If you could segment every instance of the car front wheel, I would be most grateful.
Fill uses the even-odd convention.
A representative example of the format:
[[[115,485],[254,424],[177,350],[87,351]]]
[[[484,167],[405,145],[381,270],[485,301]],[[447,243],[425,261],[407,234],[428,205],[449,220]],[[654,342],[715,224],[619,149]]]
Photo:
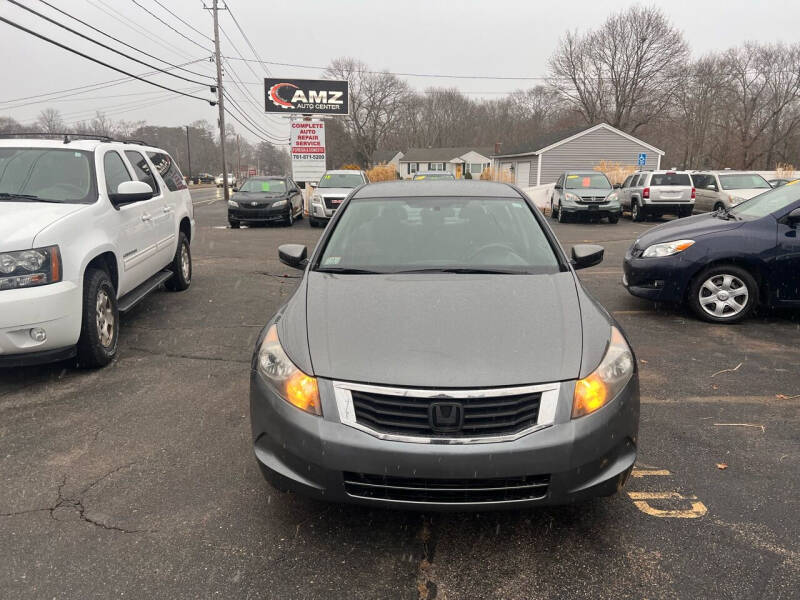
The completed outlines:
[[[561,205],[560,201],[558,206],[557,213],[557,221],[560,223],[565,223],[567,220],[567,216],[563,210],[561,206]]]
[[[116,354],[118,346],[119,320],[116,291],[108,273],[101,269],[89,268],[84,275],[81,333],[77,346],[77,359],[79,366],[90,368],[101,367],[110,363]]]
[[[750,273],[739,267],[731,265],[721,265],[704,271],[694,279],[690,288],[689,303],[694,312],[701,318],[708,321],[720,323],[730,323],[737,322],[743,319],[752,311],[758,300],[758,287],[756,281]]]
[[[555,210],[553,201],[551,198],[550,209],[550,214],[552,218],[556,219],[558,215],[558,211]]]
[[[182,291],[187,289],[191,285],[192,269],[191,252],[188,239],[182,231],[179,235],[179,240],[175,255],[169,269],[174,276],[165,282],[165,287],[171,291]]]
[[[639,205],[638,201],[633,201],[631,208],[631,217],[633,221],[637,222],[641,222],[645,219],[645,215],[643,210]]]

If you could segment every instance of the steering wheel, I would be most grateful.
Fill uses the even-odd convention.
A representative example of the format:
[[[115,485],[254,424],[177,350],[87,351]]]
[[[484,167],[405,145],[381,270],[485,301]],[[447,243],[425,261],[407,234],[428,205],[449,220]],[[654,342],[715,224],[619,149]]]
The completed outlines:
[[[472,262],[480,256],[484,254],[490,254],[499,250],[503,250],[508,255],[510,255],[519,260],[519,264],[523,264],[525,263],[524,259],[515,252],[514,248],[506,244],[499,242],[494,242],[481,246],[471,253],[466,262]]]

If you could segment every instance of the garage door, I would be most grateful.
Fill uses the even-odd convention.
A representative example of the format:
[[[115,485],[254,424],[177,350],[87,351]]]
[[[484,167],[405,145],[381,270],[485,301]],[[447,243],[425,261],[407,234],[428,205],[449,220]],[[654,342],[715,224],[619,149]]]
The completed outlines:
[[[517,186],[524,188],[530,187],[529,178],[530,180],[530,170],[531,166],[530,162],[520,162],[516,164],[515,173],[515,181]]]

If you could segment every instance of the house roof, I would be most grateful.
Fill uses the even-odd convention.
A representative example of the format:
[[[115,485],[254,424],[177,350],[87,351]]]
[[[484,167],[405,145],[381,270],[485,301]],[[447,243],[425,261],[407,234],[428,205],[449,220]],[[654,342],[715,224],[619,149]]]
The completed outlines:
[[[611,126],[605,123],[600,124],[587,128],[584,127],[543,134],[537,137],[523,145],[511,149],[496,155],[498,157],[507,157],[528,154],[540,154],[567,142],[599,129],[605,129],[618,134],[630,140],[640,144],[652,150],[658,154],[664,155],[664,151],[661,150],[641,139],[626,133]]]
[[[493,148],[489,147],[452,147],[450,148],[415,148],[409,149],[401,159],[401,162],[447,162],[473,151],[486,157],[492,156]]]
[[[402,152],[398,150],[378,150],[373,153],[372,158],[372,163],[376,165],[383,163],[387,163],[393,159],[397,154],[402,154]]]

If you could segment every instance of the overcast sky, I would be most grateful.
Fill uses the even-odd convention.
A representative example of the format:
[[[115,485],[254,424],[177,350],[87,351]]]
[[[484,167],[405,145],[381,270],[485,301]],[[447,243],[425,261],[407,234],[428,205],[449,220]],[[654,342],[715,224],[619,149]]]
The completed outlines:
[[[376,68],[409,73],[535,77],[545,76],[548,58],[565,30],[592,28],[602,22],[610,12],[631,6],[631,2],[616,1],[464,0],[349,0],[321,1],[229,0],[231,10],[263,60],[315,66],[340,56],[353,56]],[[197,100],[176,97],[139,81],[30,105],[33,100],[8,101],[118,79],[121,75],[0,22],[0,56],[3,62],[0,90],[0,115],[30,123],[45,106],[59,109],[68,123],[91,118],[97,109],[114,119],[145,120],[150,124],[180,126],[202,118],[215,123],[217,109]],[[800,21],[800,3],[795,1],[675,0],[662,4],[675,25],[683,30],[695,56],[736,45],[744,40],[795,42]],[[175,64],[210,56],[213,44],[170,15],[154,0],[135,0],[197,43],[193,44],[158,21],[130,0],[47,0],[53,4],[122,41]],[[103,50],[7,2],[0,0],[1,16],[139,75],[150,69]],[[232,68],[256,100],[231,85],[232,96],[260,125],[281,138],[289,137],[280,117],[265,118],[262,113],[264,72],[259,65],[231,61]],[[407,76],[408,83],[420,90],[433,85],[455,87],[474,96],[494,97],[520,87],[528,87],[536,81],[514,80],[440,79]],[[159,0],[163,4],[202,33],[212,36],[212,21],[201,0]],[[221,11],[221,25],[236,47],[222,37],[224,55],[254,58],[229,15]],[[211,97],[207,88],[166,75],[152,80],[204,97]],[[35,0],[20,0],[24,4],[82,32],[86,28]],[[266,66],[274,75],[316,77],[320,70],[273,65]],[[186,68],[212,76],[214,72],[212,63],[203,60]],[[183,73],[187,78],[206,81],[198,75]],[[146,62],[159,65],[153,59],[136,55]],[[111,43],[96,32],[96,39]]]

